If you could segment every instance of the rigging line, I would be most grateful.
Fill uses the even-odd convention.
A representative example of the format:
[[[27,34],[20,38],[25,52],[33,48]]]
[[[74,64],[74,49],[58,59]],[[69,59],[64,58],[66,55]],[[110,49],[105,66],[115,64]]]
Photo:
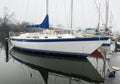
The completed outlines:
[[[83,4],[84,4],[84,0],[82,0],[81,3],[82,16],[84,17],[82,17],[83,21],[83,25],[85,26],[86,25],[85,16],[85,10]],[[83,10],[82,11],[82,9],[83,9]]]
[[[61,24],[61,19],[64,17],[62,15],[58,15],[61,13],[58,13],[62,11],[61,10],[61,9],[64,10],[61,8],[64,8],[60,6],[62,6],[62,2],[63,1],[59,0],[59,4],[57,5],[57,9],[56,11],[58,12],[57,13],[56,15],[59,20],[57,20],[57,26],[61,26],[59,27],[63,26]],[[57,10],[60,10],[61,11],[58,11]]]
[[[28,13],[29,5],[29,0],[26,1],[26,7],[27,5],[26,10],[25,16],[25,20],[26,22]]]
[[[96,1],[96,0],[93,1],[94,3],[93,2],[94,5],[93,6],[96,10],[95,16],[96,16],[96,22],[95,27],[96,25],[95,29],[96,27],[99,32],[100,26],[100,21],[101,23],[100,19],[102,19],[100,17],[101,13],[100,15],[101,4],[99,0],[97,0],[98,1],[98,5]],[[96,13],[97,13],[98,14],[96,14]]]
[[[101,13],[100,15],[101,4],[99,0],[98,1],[98,5],[96,1],[97,0],[94,0],[96,11],[97,9],[98,17],[98,26],[97,24],[98,28],[99,31],[100,21],[100,17]]]
[[[66,6],[65,0],[64,0],[65,12],[65,16],[67,23],[67,27],[69,27],[69,24],[67,16],[67,10],[65,4]]]
[[[71,18],[70,27],[72,30],[73,25],[72,27],[73,21],[72,22],[73,19],[73,0],[71,0]]]
[[[48,16],[48,10],[49,4],[48,0],[46,0],[46,13]]]
[[[58,26],[61,26],[61,22],[60,22],[63,16],[61,14],[60,17],[57,13],[57,19],[59,16],[59,21],[56,22],[58,22]],[[62,1],[60,1],[58,6],[58,10],[60,10],[58,13],[62,10],[61,9],[63,10],[61,6],[62,6]]]
[[[108,21],[109,17],[108,19],[109,13],[109,0],[106,0],[106,29],[108,29]]]
[[[96,0],[94,0],[95,5],[97,9],[98,12],[99,10],[99,8],[97,4]]]
[[[98,14],[98,24],[99,26],[100,18],[100,14],[101,16],[100,12],[100,8],[101,4],[100,4],[99,0],[98,1],[98,5],[96,1],[97,0],[95,0],[93,1],[95,5],[96,11]]]
[[[77,0],[76,4],[77,3],[77,6],[74,7],[75,11],[74,12],[76,13],[77,12],[77,14],[79,13],[79,15],[77,15],[77,17],[74,18],[78,20],[76,23],[76,24],[79,24],[79,25],[77,25],[78,28],[80,28],[81,24],[83,22],[84,25],[84,20],[83,20],[84,19],[84,7],[83,7],[83,0],[81,0],[81,3],[79,3],[79,0]],[[73,21],[76,21],[76,20],[73,20]],[[79,4],[81,4],[79,5]],[[83,8],[82,7],[83,7]],[[76,16],[76,15],[75,15]],[[82,17],[82,18],[81,18]],[[81,21],[82,20],[82,21]]]
[[[105,20],[104,20],[102,15],[101,14],[101,19],[102,25],[105,24]],[[101,11],[103,11],[102,9]]]
[[[97,4],[96,0],[94,0],[95,5],[97,10],[97,11],[99,14],[98,15],[101,15],[99,16],[100,21],[103,20],[103,18],[101,13],[100,10],[101,11],[101,2],[99,2],[99,6]],[[99,8],[100,7],[100,8]]]
[[[37,20],[37,15],[35,15],[34,20],[35,24]],[[37,0],[35,0],[35,9],[37,9]]]
[[[113,24],[113,14],[111,10],[110,12],[110,20],[109,21],[111,27]]]
[[[56,4],[56,1],[59,3],[59,0],[55,0],[53,3],[50,4],[52,5],[54,10],[51,11],[54,12],[54,17],[55,17],[53,20],[53,24],[55,27],[56,23],[58,23],[58,20],[54,19],[57,18],[57,9],[58,9],[58,5]],[[53,13],[52,14],[53,15]],[[54,4],[53,3],[54,3]],[[52,4],[53,4],[53,5]]]

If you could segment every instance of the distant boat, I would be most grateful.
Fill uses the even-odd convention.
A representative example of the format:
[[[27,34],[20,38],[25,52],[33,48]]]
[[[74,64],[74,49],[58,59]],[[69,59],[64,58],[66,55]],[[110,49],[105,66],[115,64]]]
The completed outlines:
[[[100,28],[100,15],[101,17],[100,13],[101,15],[100,10],[100,5],[101,5],[99,2],[99,8],[98,6],[99,10],[99,16],[98,21],[99,19],[98,24],[97,31],[95,32],[96,31],[92,29],[92,28],[88,30],[90,31],[91,29],[93,35],[93,31],[94,32],[99,35],[99,34],[104,35],[108,35],[110,38],[97,49],[93,52],[91,54],[92,56],[97,57],[103,57],[101,58],[105,57],[108,52],[111,53],[109,52],[115,51],[115,46],[114,45],[115,43],[112,30],[111,29],[112,27],[110,23],[108,23],[112,21],[108,21],[113,19],[111,17],[109,20],[109,0],[105,0],[106,5],[105,9],[106,7],[105,11],[106,10],[105,16],[106,14],[105,22],[106,23],[101,25],[105,26]]]
[[[86,57],[93,52],[109,39],[109,36],[101,35],[85,35],[79,34],[77,35],[74,31],[73,33],[73,29],[71,30],[62,30],[64,29],[59,30],[51,28],[49,28],[49,23],[48,6],[48,0],[46,0],[46,16],[42,23],[41,24],[33,25],[28,25],[25,27],[36,28],[41,28],[42,30],[41,32],[29,33],[24,33],[17,36],[11,36],[10,34],[10,38],[11,42],[13,45],[15,47],[30,51],[44,52],[55,53],[74,54],[83,55]],[[73,1],[71,1],[71,9],[73,8],[73,4],[72,6]],[[71,14],[72,16],[72,12],[71,10]],[[72,29],[72,26],[71,27]],[[85,54],[87,55],[84,55]]]

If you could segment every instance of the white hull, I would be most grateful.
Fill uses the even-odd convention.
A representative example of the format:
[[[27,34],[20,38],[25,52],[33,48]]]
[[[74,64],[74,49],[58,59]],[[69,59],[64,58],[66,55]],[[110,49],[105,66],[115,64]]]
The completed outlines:
[[[90,41],[74,41],[68,42],[70,41],[64,42],[31,42],[21,41],[17,41],[11,40],[12,44],[16,47],[27,49],[34,50],[38,50],[38,51],[40,50],[54,52],[60,52],[75,53],[83,53],[90,54],[100,46],[107,41],[105,40]]]

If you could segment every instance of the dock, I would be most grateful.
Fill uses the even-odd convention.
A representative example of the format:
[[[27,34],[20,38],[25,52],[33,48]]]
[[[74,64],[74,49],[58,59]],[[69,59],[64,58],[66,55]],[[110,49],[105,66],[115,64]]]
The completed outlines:
[[[102,84],[119,84],[120,80],[120,70],[115,70],[115,77],[109,77],[109,71],[107,71],[105,79],[105,82]],[[112,70],[112,68],[113,66],[119,68],[120,68],[120,52],[116,52],[111,54],[113,55],[110,57],[109,65]]]

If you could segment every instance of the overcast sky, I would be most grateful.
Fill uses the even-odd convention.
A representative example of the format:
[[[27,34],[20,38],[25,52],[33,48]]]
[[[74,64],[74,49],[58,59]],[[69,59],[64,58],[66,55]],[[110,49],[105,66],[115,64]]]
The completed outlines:
[[[14,12],[16,21],[19,22],[27,21],[33,23],[41,23],[41,22],[45,16],[46,6],[45,7],[46,0],[0,0],[0,16],[3,16],[3,12],[5,7],[7,7],[10,12]],[[73,0],[74,1],[73,8],[74,6],[73,19],[73,27],[77,28],[84,27],[93,27],[97,26],[98,20],[98,12],[96,8],[96,6],[94,0]],[[70,25],[70,2],[71,0],[49,0],[49,8],[50,24],[53,25],[63,25],[65,27],[69,27]],[[110,2],[110,17],[113,17],[110,22],[113,26],[113,29],[117,31],[118,30],[120,30],[120,0],[109,0]],[[105,5],[104,1],[106,0],[96,0],[97,4],[99,3],[97,2],[101,2],[101,16],[102,16],[101,20],[101,24],[104,24],[105,22]]]

